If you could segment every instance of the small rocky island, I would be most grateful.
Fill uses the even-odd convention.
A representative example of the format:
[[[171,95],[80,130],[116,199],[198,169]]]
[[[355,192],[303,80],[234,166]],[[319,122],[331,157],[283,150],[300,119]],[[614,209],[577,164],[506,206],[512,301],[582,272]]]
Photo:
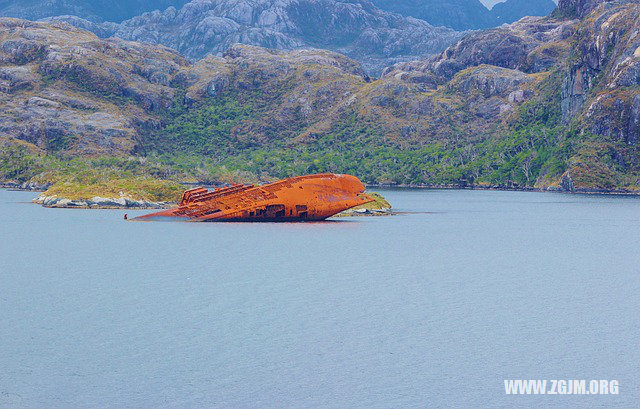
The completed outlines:
[[[162,201],[156,202],[144,200],[137,200],[125,195],[118,198],[106,198],[98,196],[85,199],[71,199],[55,196],[48,196],[46,192],[33,199],[33,202],[51,208],[74,208],[97,209],[161,209],[168,208],[176,204],[176,202],[166,201]]]
[[[33,200],[33,202],[51,208],[116,209],[164,209],[176,204],[185,188],[182,184],[173,181],[139,177],[132,178],[111,178],[95,181],[83,181],[59,182],[55,183]]]
[[[368,194],[375,199],[375,201],[350,209],[339,214],[336,217],[371,216],[388,216],[393,214],[391,205],[383,196],[378,193],[373,192]]]

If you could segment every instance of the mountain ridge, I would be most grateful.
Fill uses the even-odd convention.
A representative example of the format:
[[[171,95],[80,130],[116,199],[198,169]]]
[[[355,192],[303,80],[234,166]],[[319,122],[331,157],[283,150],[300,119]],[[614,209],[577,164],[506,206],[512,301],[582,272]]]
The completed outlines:
[[[72,16],[51,18],[46,21],[62,21],[91,31],[103,37],[116,37],[129,40],[166,45],[179,51],[192,60],[196,60],[208,54],[220,55],[234,43],[240,43],[286,50],[305,48],[322,48],[339,52],[361,61],[374,75],[392,63],[440,52],[464,34],[442,27],[435,27],[423,21],[382,11],[367,1],[307,0],[235,0],[231,1],[215,0],[193,0],[180,9],[171,7],[165,10],[146,13],[118,24],[110,23],[95,24]]]
[[[281,51],[241,45],[232,46],[223,56],[209,56],[193,64],[167,47],[103,38],[61,23],[48,24],[6,19],[0,20],[0,107],[4,119],[0,133],[1,178],[23,182],[54,181],[110,170],[168,179],[224,180],[229,173],[241,178],[266,180],[298,174],[324,172],[352,173],[369,183],[407,185],[466,186],[636,192],[640,189],[640,25],[640,5],[633,1],[599,2],[584,18],[565,17],[576,9],[562,3],[556,16],[524,19],[510,25],[469,34],[436,56],[390,66],[379,79],[369,79],[358,63],[342,55],[320,50]]]
[[[445,26],[460,30],[488,28],[505,23],[510,23],[526,15],[535,16],[545,15],[554,7],[549,8],[549,0],[534,0],[526,2],[510,0],[498,3],[502,15],[511,15],[508,20],[496,18],[495,10],[484,5],[478,0],[447,0],[446,2],[429,0],[401,0],[392,2],[387,0],[373,0],[381,9],[398,12],[404,15],[423,19],[434,26]],[[162,12],[171,6],[179,9],[190,0],[114,0],[107,3],[98,1],[84,0],[3,0],[0,4],[0,16],[20,18],[32,20],[67,15],[78,17],[96,23],[109,22],[118,23],[154,10]],[[515,8],[510,5],[516,3]]]
[[[556,7],[551,0],[536,0],[532,1],[511,0],[498,4],[491,12],[477,0],[449,0],[445,3],[426,0],[416,1],[388,2],[376,0],[376,4],[384,9],[402,12],[402,16],[383,10],[367,0],[350,1],[338,0],[162,0],[125,2],[118,0],[108,6],[87,0],[48,1],[36,9],[32,0],[19,4],[6,0],[4,5],[0,2],[0,14],[40,17],[42,21],[62,21],[92,32],[103,38],[114,37],[135,41],[162,44],[177,50],[193,61],[210,54],[220,55],[234,43],[240,43],[284,50],[307,48],[328,49],[342,53],[360,61],[373,76],[389,65],[438,53],[461,37],[463,33],[430,24],[414,17],[421,17],[438,25],[447,25],[457,27],[490,27],[519,18],[525,10],[544,15],[549,11],[534,7],[539,2]],[[452,19],[463,19],[467,23],[449,24]],[[417,14],[411,11],[428,10],[430,15]],[[130,16],[138,12],[143,12],[123,21],[123,15]],[[67,11],[75,15],[53,15]]]
[[[190,0],[111,0],[107,2],[84,0],[21,0],[17,1],[3,0],[0,4],[0,16],[35,20],[62,15],[73,15],[97,23],[106,22],[120,22],[146,12],[159,9],[163,10],[171,6],[181,7]]]
[[[459,30],[471,30],[491,28],[514,22],[526,16],[546,16],[556,8],[556,4],[551,0],[508,0],[495,4],[490,10],[478,0],[380,0],[371,0],[382,9],[425,20],[436,26],[444,26]]]

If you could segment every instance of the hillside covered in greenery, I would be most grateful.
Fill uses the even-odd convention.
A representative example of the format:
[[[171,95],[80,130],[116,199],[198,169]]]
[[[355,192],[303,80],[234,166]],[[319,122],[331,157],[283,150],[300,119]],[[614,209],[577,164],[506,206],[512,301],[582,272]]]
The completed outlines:
[[[113,180],[136,180],[149,191],[158,187],[144,180],[218,183],[267,181],[294,175],[324,172],[352,173],[370,184],[555,189],[571,191],[636,191],[639,185],[640,71],[639,4],[629,1],[606,2],[580,16],[569,6],[546,18],[530,18],[496,29],[472,33],[437,57],[388,67],[379,79],[369,79],[359,64],[339,54],[320,50],[284,52],[248,46],[234,46],[222,57],[208,57],[193,64],[167,48],[115,40],[101,40],[90,33],[67,26],[0,19],[5,28],[0,36],[2,58],[0,104],[0,178],[5,182],[103,184]]]

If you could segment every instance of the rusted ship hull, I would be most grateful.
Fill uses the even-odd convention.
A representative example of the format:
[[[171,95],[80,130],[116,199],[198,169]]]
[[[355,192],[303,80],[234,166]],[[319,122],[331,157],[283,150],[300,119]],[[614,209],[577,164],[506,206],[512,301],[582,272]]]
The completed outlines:
[[[245,185],[236,185],[226,188],[210,190],[200,188],[186,191],[183,195],[180,205],[176,208],[139,217],[133,220],[170,220],[181,219],[189,221],[210,222],[282,222],[305,221],[322,221],[343,211],[373,201],[371,197],[364,194],[365,187],[356,177],[348,175],[320,174],[292,178],[261,186]]]

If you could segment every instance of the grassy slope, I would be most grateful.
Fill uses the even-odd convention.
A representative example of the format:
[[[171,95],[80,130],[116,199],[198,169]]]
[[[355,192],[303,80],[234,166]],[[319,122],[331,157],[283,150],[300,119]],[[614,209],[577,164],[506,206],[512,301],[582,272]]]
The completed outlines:
[[[90,159],[66,157],[33,153],[22,147],[1,147],[0,152],[0,179],[17,183],[32,182],[42,185],[54,184],[45,194],[72,199],[90,199],[96,196],[110,198],[129,197],[133,199],[151,201],[178,201],[184,189],[179,182],[181,174],[165,165],[142,159],[128,158],[112,158],[106,157]]]
[[[290,136],[299,134],[300,130],[283,128],[279,136],[260,141],[252,140],[250,136],[239,142],[233,130],[246,124],[268,128],[271,112],[263,94],[240,93],[207,100],[193,110],[172,110],[168,126],[158,133],[149,135],[145,144],[145,152],[175,163],[199,161],[206,173],[213,175],[228,172],[253,175],[257,178],[267,180],[308,173],[329,172],[352,173],[370,183],[528,186],[532,186],[541,174],[558,177],[564,170],[567,153],[558,142],[562,130],[559,125],[560,109],[558,77],[551,76],[542,87],[539,97],[521,106],[506,135],[494,135],[471,142],[466,138],[429,142],[405,146],[388,138],[389,131],[384,119],[375,119],[356,110],[346,111],[334,118],[326,131],[303,143],[292,141]]]

